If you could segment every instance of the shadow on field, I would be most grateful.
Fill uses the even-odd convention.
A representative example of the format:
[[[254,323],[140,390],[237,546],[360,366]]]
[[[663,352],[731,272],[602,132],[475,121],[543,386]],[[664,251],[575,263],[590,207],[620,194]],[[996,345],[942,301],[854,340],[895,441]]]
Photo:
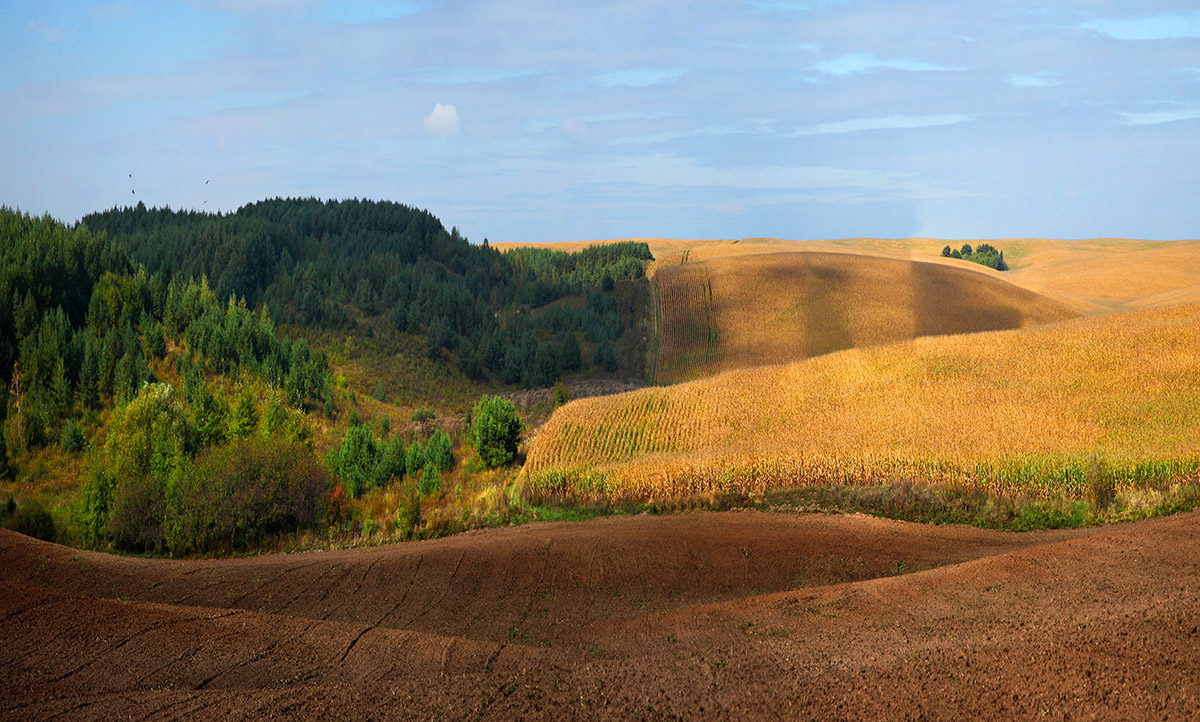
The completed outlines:
[[[1015,329],[1021,327],[1023,315],[1020,309],[1005,305],[997,305],[992,293],[981,293],[983,287],[976,275],[970,272],[929,263],[910,262],[910,278],[914,319],[914,337]]]
[[[805,328],[804,355],[809,358],[854,347],[854,342],[850,334],[847,316],[842,303],[834,302],[833,298],[846,281],[846,274],[839,269],[806,263],[804,267],[805,296],[803,304]]]

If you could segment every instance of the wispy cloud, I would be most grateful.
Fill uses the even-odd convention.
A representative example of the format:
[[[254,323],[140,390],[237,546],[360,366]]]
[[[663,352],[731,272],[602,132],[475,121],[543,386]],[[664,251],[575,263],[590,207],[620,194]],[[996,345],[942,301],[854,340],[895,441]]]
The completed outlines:
[[[881,117],[863,118],[820,124],[796,131],[793,135],[797,136],[847,133],[865,131],[921,128],[952,125],[969,121],[971,116],[960,114],[918,115],[894,115]]]
[[[242,13],[258,13],[291,12],[310,9],[322,4],[324,0],[194,0],[199,4],[223,11]]]
[[[805,12],[832,7],[841,4],[845,4],[845,0],[759,0],[749,4],[755,9],[761,12]]]
[[[1200,107],[1194,107],[1171,110],[1136,112],[1123,112],[1119,113],[1123,118],[1125,123],[1129,125],[1152,125],[1200,118]]]
[[[726,126],[710,126],[708,127],[684,128],[613,139],[610,143],[614,145],[645,145],[669,142],[683,139],[725,136],[747,134],[755,131],[742,127]]]
[[[67,32],[61,23],[51,26],[31,20],[27,25],[28,29],[48,42],[54,43],[61,41],[66,38]]]
[[[113,173],[130,168],[150,193],[154,172],[163,178],[153,202],[194,205],[192,173],[223,177],[224,198],[212,197],[206,208],[234,209],[243,202],[281,194],[385,197],[428,208],[474,238],[549,240],[620,234],[782,234],[800,228],[808,236],[891,234],[1194,236],[1199,224],[1200,159],[1191,140],[1200,126],[1200,63],[1193,52],[1200,33],[1200,4],[1181,0],[1128,3],[1047,0],[1028,13],[1004,3],[899,3],[882,0],[695,0],[684,14],[673,3],[546,3],[542,0],[188,0],[167,3],[126,0],[0,0],[0,201],[70,219],[128,198],[107,192]],[[1114,179],[1137,172],[1137,188]]]
[[[1021,88],[1039,88],[1056,86],[1060,84],[1060,81],[1049,74],[1044,72],[1039,73],[1011,75],[1006,79],[1008,83],[1014,87]]]
[[[909,58],[894,58],[890,59],[878,58],[869,52],[844,55],[835,59],[816,63],[809,68],[820,73],[840,76],[864,73],[876,70],[897,70],[915,72],[940,71],[963,71],[971,68],[960,66],[942,65]]]
[[[1117,19],[1098,19],[1084,22],[1083,27],[1116,39],[1127,40],[1153,40],[1191,38],[1200,37],[1200,13],[1169,14]]]
[[[646,87],[673,82],[683,77],[688,71],[684,69],[670,69],[637,68],[610,72],[596,76],[596,81],[603,87]]]
[[[330,21],[353,25],[389,20],[414,14],[420,10],[414,3],[392,0],[341,0],[327,1],[320,6],[321,15]]]
[[[461,85],[498,83],[537,75],[539,71],[529,70],[507,70],[480,68],[450,68],[432,71],[422,75],[422,82],[440,85]]]

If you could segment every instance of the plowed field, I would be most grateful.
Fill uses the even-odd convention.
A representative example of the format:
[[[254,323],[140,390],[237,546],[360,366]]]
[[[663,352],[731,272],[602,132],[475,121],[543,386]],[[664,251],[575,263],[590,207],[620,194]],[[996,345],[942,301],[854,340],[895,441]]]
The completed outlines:
[[[929,527],[863,517],[731,511],[526,525],[390,547],[220,560],[175,561],[119,557],[68,549],[0,530],[0,717],[7,719],[432,719],[808,719],[1146,719],[1194,719],[1200,704],[1200,513],[1086,531],[1011,534],[956,527]]]

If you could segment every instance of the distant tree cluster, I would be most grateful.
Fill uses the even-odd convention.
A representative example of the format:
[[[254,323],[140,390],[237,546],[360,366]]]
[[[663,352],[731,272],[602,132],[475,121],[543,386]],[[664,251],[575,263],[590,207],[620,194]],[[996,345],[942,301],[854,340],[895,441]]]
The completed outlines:
[[[396,203],[359,200],[274,199],[248,205],[229,215],[130,207],[85,216],[84,221],[92,230],[102,230],[152,272],[175,278],[208,278],[216,297],[245,299],[247,309],[265,307],[278,322],[339,328],[349,325],[353,312],[388,316],[398,331],[425,336],[426,354],[453,362],[470,378],[481,379],[490,374],[506,383],[528,387],[549,386],[562,375],[591,365],[611,374],[618,369],[619,338],[630,325],[635,309],[619,312],[614,291],[618,283],[642,278],[644,263],[652,258],[646,243],[628,242],[594,246],[577,253],[524,248],[501,253],[487,245],[472,245],[453,228],[449,231],[430,213]]]
[[[983,243],[974,248],[969,244],[965,244],[959,249],[953,249],[947,244],[942,250],[941,256],[962,259],[981,264],[999,271],[1005,271],[1009,269],[1003,257],[1003,253],[987,243]]]

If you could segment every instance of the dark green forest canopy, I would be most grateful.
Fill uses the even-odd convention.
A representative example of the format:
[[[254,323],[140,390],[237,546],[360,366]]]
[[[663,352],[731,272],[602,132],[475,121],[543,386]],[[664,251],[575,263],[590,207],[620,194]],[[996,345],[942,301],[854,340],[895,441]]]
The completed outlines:
[[[353,310],[370,315],[387,314],[399,331],[426,336],[429,356],[448,355],[469,376],[480,379],[491,373],[504,382],[529,386],[551,385],[562,373],[588,364],[578,353],[580,338],[594,346],[591,364],[614,373],[610,351],[631,322],[634,309],[620,309],[613,292],[616,282],[643,278],[644,262],[652,258],[647,244],[632,242],[595,246],[575,254],[533,248],[500,253],[486,244],[472,245],[453,228],[449,231],[427,211],[392,202],[361,200],[274,199],[246,205],[230,215],[129,207],[86,216],[82,223],[93,231],[104,231],[137,262],[165,277],[207,278],[217,295],[244,298],[251,309],[265,306],[276,321],[337,329],[351,326]],[[545,313],[529,313],[573,296],[587,301]]]
[[[137,393],[143,382],[155,380],[147,361],[166,356],[167,339],[185,340],[192,355],[186,361],[215,373],[236,375],[244,370],[284,389],[294,406],[318,400],[330,381],[325,357],[278,335],[267,313],[254,313],[239,299],[222,300],[200,279],[169,278],[136,265],[116,243],[82,225],[70,228],[48,216],[37,218],[0,207],[0,372],[7,390],[17,368],[20,373],[20,436],[33,447],[49,441],[64,420],[78,413],[128,401]]]

